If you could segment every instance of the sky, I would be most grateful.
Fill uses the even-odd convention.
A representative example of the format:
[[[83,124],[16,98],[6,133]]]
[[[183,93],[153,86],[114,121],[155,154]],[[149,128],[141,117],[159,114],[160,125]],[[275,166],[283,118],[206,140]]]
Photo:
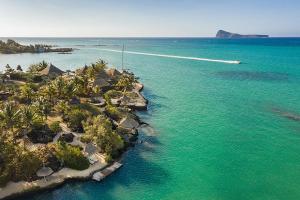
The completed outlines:
[[[300,0],[184,0],[0,0],[0,37],[213,37],[219,29],[245,34],[268,34],[275,37],[285,37],[300,36]]]

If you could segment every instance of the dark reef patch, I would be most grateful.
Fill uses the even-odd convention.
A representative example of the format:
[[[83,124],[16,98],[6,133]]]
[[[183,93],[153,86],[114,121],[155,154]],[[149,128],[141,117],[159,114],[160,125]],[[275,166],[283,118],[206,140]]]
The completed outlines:
[[[276,113],[276,114],[280,115],[280,116],[290,120],[300,122],[300,114],[298,113],[285,110],[278,108],[272,108],[272,112]]]
[[[221,72],[217,72],[216,75],[225,79],[238,80],[243,80],[262,81],[288,81],[289,79],[289,74],[285,73],[272,72],[268,72],[250,71],[219,71]]]

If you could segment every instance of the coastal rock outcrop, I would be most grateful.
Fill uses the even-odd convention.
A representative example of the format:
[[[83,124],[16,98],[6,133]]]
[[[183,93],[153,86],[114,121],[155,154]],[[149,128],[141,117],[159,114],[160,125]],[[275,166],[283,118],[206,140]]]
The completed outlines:
[[[219,30],[216,35],[216,38],[267,38],[270,36],[268,35],[261,35],[255,34],[247,35],[243,35],[241,34],[228,32],[223,30]]]

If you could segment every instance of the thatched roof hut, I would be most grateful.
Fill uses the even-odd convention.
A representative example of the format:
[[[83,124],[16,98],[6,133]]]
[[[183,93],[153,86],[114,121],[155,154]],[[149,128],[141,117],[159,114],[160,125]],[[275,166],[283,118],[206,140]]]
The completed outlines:
[[[55,75],[55,76],[59,75],[62,75],[64,72],[52,64],[51,64],[44,69],[40,71],[39,72],[40,75],[44,75],[47,76],[52,75],[50,76]]]
[[[95,86],[99,86],[101,88],[109,87],[112,85],[104,79],[102,78],[97,78],[94,80],[94,84],[93,85]]]
[[[106,71],[107,75],[111,78],[116,78],[122,75],[121,72],[120,73],[117,69],[113,68],[111,68]]]
[[[97,72],[95,76],[97,77],[95,78],[101,78],[108,81],[110,80],[110,77],[105,70],[99,70],[101,71]]]
[[[139,122],[132,118],[128,116],[124,118],[120,121],[119,126],[126,129],[134,129],[138,127],[139,126]]]

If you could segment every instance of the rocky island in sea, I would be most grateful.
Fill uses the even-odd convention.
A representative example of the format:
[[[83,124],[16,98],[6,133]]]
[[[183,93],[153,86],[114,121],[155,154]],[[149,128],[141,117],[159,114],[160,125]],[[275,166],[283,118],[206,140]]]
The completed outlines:
[[[228,32],[223,30],[219,30],[216,35],[216,38],[267,38],[270,36],[268,35],[259,35],[255,34],[247,35],[243,35],[235,33]]]
[[[74,50],[71,48],[54,48],[53,46],[49,45],[38,44],[32,45],[23,45],[16,42],[13,40],[9,39],[5,42],[1,40],[0,41],[0,53],[4,54],[8,54],[27,53],[44,53],[55,52],[63,54],[66,54],[71,52]]]
[[[31,65],[25,73],[19,64],[15,69],[6,64],[4,73],[0,75],[0,159],[0,199],[9,198],[62,184],[67,179],[89,179],[98,172],[96,179],[100,180],[120,166],[116,161],[128,147],[133,145],[137,139],[138,131],[137,129],[141,123],[134,110],[147,110],[147,101],[140,93],[143,87],[132,73],[125,71],[119,71],[113,68],[109,69],[104,61],[100,60],[97,62],[83,67],[75,71],[64,72],[57,67],[44,61],[40,63]]]

